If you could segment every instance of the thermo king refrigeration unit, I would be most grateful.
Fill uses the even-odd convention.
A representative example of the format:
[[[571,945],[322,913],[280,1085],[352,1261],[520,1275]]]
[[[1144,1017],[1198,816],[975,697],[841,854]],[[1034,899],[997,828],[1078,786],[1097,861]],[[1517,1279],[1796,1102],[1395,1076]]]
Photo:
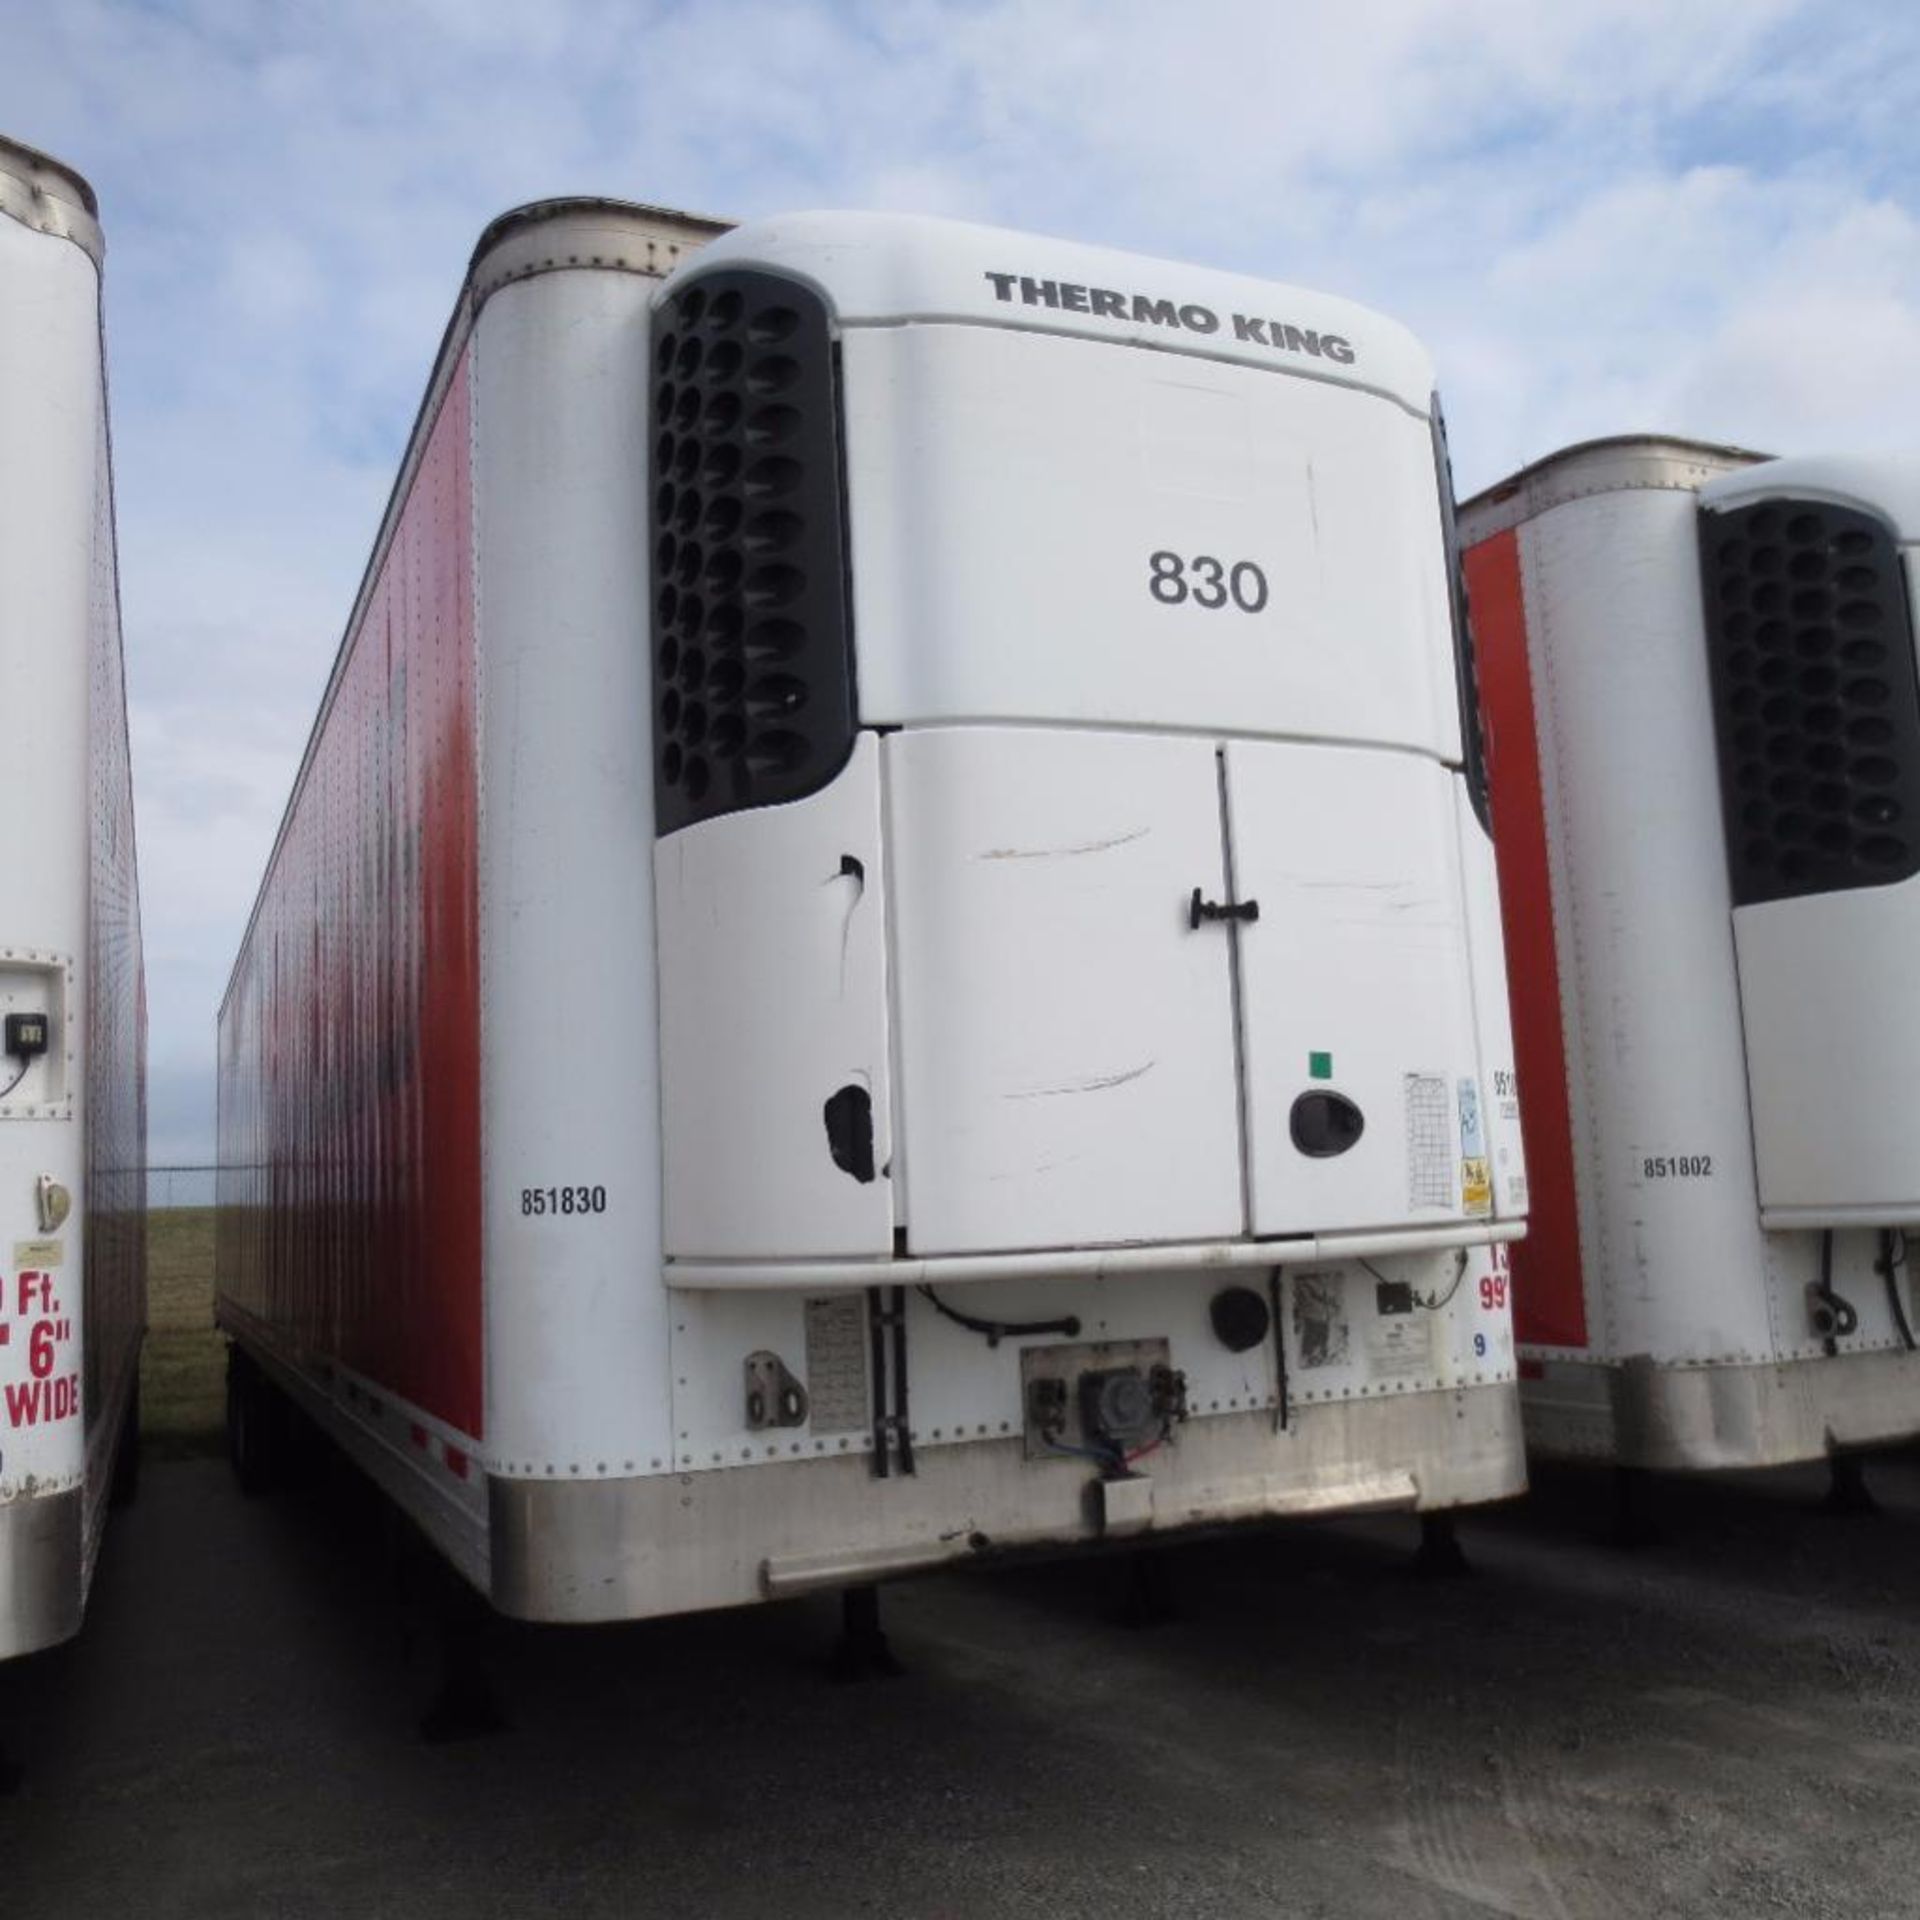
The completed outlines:
[[[1453,575],[1450,499],[1427,356],[1399,327],[1340,300],[1259,281],[933,219],[821,213],[737,229],[614,202],[549,202],[487,232],[454,315],[221,1014],[221,1321],[235,1339],[234,1411],[243,1472],[267,1472],[278,1392],[324,1423],[506,1611],[581,1621],[739,1603],[981,1555],[1343,1507],[1436,1510],[1513,1493],[1523,1477],[1504,1260],[1525,1213],[1496,900]]]

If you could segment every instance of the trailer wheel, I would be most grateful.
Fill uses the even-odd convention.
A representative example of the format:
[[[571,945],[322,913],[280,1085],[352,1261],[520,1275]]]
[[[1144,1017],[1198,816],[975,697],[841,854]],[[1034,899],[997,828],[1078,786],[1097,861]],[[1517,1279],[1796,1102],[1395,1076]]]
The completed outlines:
[[[141,1462],[141,1404],[139,1383],[136,1377],[117,1441],[109,1493],[110,1504],[117,1508],[130,1506],[137,1497]]]
[[[279,1483],[283,1461],[277,1394],[255,1364],[236,1347],[229,1347],[226,1392],[226,1422],[229,1458],[242,1493],[252,1498],[272,1492]]]

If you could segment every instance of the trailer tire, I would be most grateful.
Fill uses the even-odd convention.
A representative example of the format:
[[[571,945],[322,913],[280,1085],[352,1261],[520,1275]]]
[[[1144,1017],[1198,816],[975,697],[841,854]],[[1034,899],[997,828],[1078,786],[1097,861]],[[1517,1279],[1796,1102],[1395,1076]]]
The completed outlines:
[[[109,1493],[109,1504],[117,1509],[130,1506],[138,1495],[141,1460],[141,1404],[139,1383],[136,1377],[116,1444]]]
[[[253,1498],[273,1492],[280,1482],[285,1457],[281,1437],[283,1426],[279,1396],[258,1368],[238,1347],[229,1347],[227,1376],[226,1419],[229,1458],[242,1494]]]

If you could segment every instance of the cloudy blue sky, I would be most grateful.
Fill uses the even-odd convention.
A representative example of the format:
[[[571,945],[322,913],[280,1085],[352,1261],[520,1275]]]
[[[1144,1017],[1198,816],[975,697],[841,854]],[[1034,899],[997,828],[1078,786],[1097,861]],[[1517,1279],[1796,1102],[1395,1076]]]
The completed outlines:
[[[1767,0],[927,0],[330,0],[329,4],[0,0],[0,129],[66,158],[94,181],[104,210],[125,607],[147,922],[155,1160],[211,1157],[213,1019],[226,974],[439,335],[479,228],[507,205],[560,192],[600,192],[735,216],[822,205],[890,206],[966,215],[1315,285],[1370,301],[1410,323],[1437,352],[1465,491],[1575,438],[1650,427],[1777,449],[1913,445],[1920,436],[1920,7]]]

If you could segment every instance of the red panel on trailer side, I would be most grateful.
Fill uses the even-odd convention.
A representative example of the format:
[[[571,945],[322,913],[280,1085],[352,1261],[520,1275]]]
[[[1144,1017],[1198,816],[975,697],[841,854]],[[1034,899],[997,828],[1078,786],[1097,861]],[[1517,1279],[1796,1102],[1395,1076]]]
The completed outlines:
[[[1589,1344],[1581,1261],[1568,1078],[1541,769],[1517,531],[1506,531],[1471,548],[1464,556],[1479,672],[1529,1180],[1529,1231],[1511,1250],[1516,1338],[1521,1344],[1581,1348]]]
[[[484,1435],[474,602],[469,367],[463,358],[449,383],[291,805],[222,1022],[220,1291],[260,1320],[291,1355],[333,1358],[469,1437]]]

